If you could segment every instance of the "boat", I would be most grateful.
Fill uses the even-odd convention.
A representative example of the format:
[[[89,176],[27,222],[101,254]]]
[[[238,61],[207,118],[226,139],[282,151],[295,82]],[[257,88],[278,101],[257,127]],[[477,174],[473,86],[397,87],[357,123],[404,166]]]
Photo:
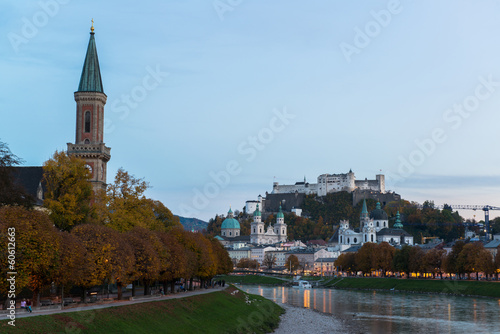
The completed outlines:
[[[300,281],[295,281],[292,283],[292,287],[297,288],[310,289],[312,288],[312,284],[311,286],[310,282],[303,280],[298,280]]]

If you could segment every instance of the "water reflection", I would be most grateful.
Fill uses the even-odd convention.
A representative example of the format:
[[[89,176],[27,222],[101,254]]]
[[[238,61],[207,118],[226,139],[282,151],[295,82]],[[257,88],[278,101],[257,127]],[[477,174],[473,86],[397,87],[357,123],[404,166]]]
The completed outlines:
[[[273,288],[243,286],[244,291],[261,295],[277,302],[286,303],[302,307],[313,308],[321,312],[331,314],[354,321],[368,332],[375,333],[383,332],[388,333],[399,333],[403,332],[422,333],[438,332],[443,333],[473,332],[478,333],[500,333],[500,300],[490,299],[479,299],[441,295],[428,295],[376,292],[365,292],[325,289],[303,289],[280,287]]]

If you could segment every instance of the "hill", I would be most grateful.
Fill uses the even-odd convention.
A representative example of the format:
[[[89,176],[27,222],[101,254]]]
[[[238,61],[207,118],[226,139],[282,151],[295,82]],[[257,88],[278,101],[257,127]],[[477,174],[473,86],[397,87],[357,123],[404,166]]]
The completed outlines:
[[[208,225],[208,223],[199,219],[195,218],[189,218],[178,216],[177,216],[179,219],[185,230],[189,230],[189,231],[193,230],[198,231],[206,230]]]

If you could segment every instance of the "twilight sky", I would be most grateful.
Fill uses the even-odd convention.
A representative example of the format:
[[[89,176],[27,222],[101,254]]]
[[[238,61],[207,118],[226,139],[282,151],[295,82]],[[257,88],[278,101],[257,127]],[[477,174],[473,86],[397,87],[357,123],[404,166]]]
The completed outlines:
[[[393,1],[199,0],[104,1],[39,0],[0,2],[0,140],[8,143],[12,152],[25,160],[25,165],[41,165],[57,150],[66,150],[66,143],[75,141],[75,105],[73,93],[77,88],[88,42],[92,17],[104,89],[107,96],[105,142],[111,149],[111,160],[108,164],[108,182],[112,181],[119,166],[137,177],[144,177],[152,186],[147,196],[160,200],[176,214],[207,219],[226,212],[229,206],[242,210],[245,201],[271,190],[273,181],[288,184],[307,178],[312,183],[322,173],[347,173],[351,167],[358,179],[373,179],[380,171],[387,176],[387,188],[413,201],[435,200],[436,204],[485,204],[500,206],[500,154],[498,150],[500,114],[500,0]],[[483,219],[482,212],[465,212],[461,215]],[[492,211],[491,216],[498,216],[500,211]]]

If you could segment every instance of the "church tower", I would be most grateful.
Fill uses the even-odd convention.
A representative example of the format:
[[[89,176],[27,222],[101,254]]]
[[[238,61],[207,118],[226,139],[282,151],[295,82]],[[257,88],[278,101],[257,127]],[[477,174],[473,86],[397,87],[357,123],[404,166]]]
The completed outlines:
[[[103,136],[104,120],[104,106],[108,97],[104,94],[99,65],[94,34],[94,28],[92,23],[89,42],[78,89],[74,94],[76,105],[76,138],[74,144],[70,143],[67,144],[67,154],[73,156],[86,160],[86,166],[91,173],[91,181],[94,192],[100,189],[106,190],[106,181],[107,163],[110,159],[110,148],[105,145]]]
[[[259,205],[257,204],[256,210],[254,212],[253,216],[253,220],[251,224],[251,238],[250,242],[255,244],[259,244],[263,242],[263,237],[265,233],[264,228],[264,224],[262,221],[261,213],[259,209]]]
[[[280,205],[278,214],[277,215],[277,221],[275,225],[275,232],[278,236],[278,241],[281,242],[285,242],[287,239],[287,226],[284,222],[284,214],[283,214],[281,205]]]

